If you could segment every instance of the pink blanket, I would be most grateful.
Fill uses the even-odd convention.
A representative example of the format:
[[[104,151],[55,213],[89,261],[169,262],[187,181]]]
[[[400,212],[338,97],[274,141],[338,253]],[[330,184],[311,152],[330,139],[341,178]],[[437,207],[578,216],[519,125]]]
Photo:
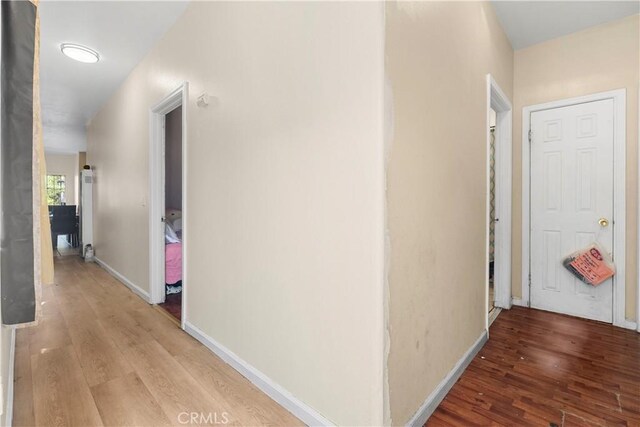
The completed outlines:
[[[182,279],[182,243],[171,243],[165,245],[165,282],[170,285],[174,284]]]

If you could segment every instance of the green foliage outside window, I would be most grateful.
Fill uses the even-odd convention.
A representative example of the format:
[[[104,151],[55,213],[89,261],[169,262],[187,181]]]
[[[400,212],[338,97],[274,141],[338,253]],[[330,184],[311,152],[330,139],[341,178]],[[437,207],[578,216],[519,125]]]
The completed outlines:
[[[46,175],[46,183],[47,199],[48,205],[59,205],[63,204],[65,191],[66,191],[66,183],[64,175]]]

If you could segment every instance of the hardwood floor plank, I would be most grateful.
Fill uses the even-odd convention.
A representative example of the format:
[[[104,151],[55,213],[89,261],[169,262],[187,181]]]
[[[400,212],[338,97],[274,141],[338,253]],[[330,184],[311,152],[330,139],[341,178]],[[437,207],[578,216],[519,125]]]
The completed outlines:
[[[139,376],[161,407],[172,424],[179,424],[181,413],[194,413],[215,416],[221,420],[227,410],[223,402],[217,401],[210,396],[160,344],[153,340],[152,341],[132,347],[125,354]],[[213,421],[202,425],[214,425]]]
[[[156,401],[136,373],[132,373],[90,388],[105,426],[112,426],[116,427],[125,426],[135,427],[140,426],[159,427],[172,425]]]
[[[133,319],[129,313],[123,310],[118,311],[111,308],[98,308],[98,320],[111,339],[115,342],[119,349],[123,352],[139,344],[149,342],[154,338],[146,331]]]
[[[69,326],[69,332],[80,361],[84,374],[89,386],[93,386],[125,375],[133,370],[113,341],[109,338],[97,320],[93,319],[80,323],[71,323]]]
[[[39,426],[58,426],[62,425],[75,426],[102,426],[102,421],[87,384],[84,378],[80,364],[72,346],[68,346],[45,351],[31,356],[34,402],[35,424]]]
[[[54,289],[55,285],[44,285],[42,288],[42,292],[40,304],[41,314],[44,317],[53,317],[57,316],[61,314],[58,306],[55,299],[54,293]]]
[[[490,339],[474,359],[426,424],[456,426],[485,425],[479,415],[499,425],[580,426],[640,426],[640,335],[611,325],[567,316],[519,307],[503,311],[491,326]]]
[[[29,328],[30,340],[29,346],[31,354],[36,354],[58,348],[62,348],[71,345],[71,339],[68,333],[64,319],[60,313],[48,316],[43,316],[40,320],[37,328]],[[56,304],[53,302],[48,302],[48,304]]]
[[[231,420],[237,421],[241,425],[280,425],[293,426],[302,425],[299,420],[278,405],[241,375],[207,349],[201,346],[176,357],[177,361],[184,367],[215,400],[224,404]]]
[[[77,287],[69,286],[63,289],[56,289],[57,301],[62,310],[69,334],[83,369],[84,375],[90,387],[124,375],[132,371],[132,367],[128,363],[119,349],[100,324],[95,313],[88,304]]]
[[[604,427],[609,424],[605,424],[597,422],[589,421],[574,414],[568,413],[564,416],[561,426],[564,427]]]
[[[147,332],[171,354],[175,356],[196,348],[201,347],[200,343],[180,329],[177,325],[157,310],[150,310],[146,307],[139,310],[132,310],[130,313],[131,317],[136,321],[141,328]]]
[[[35,419],[33,401],[34,397],[33,392],[31,366],[31,356],[29,346],[29,333],[28,329],[18,329],[16,332],[16,341],[14,375],[14,402],[20,402],[21,404],[14,405],[13,418],[13,426],[18,427],[35,425]]]

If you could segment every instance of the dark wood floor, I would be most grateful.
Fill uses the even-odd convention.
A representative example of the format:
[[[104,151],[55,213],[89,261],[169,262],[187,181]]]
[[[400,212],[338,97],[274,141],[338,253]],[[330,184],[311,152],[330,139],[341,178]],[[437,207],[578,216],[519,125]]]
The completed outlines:
[[[640,334],[605,324],[552,313],[518,307],[501,313],[490,329],[490,340],[475,358],[427,423],[428,426],[463,426],[484,425],[531,426],[640,426]]]
[[[165,302],[157,305],[165,310],[172,316],[179,321],[181,320],[182,298],[182,292],[176,294],[166,295]]]

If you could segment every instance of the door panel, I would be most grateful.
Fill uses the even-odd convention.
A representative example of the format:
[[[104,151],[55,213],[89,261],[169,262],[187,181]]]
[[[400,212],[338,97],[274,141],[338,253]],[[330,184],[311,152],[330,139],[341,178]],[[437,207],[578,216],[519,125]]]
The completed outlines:
[[[530,295],[532,307],[608,322],[612,322],[613,286],[611,279],[596,287],[585,284],[576,278],[562,266],[563,257],[596,241],[612,252],[613,241],[613,100],[604,100],[531,113],[531,290]],[[610,221],[609,227],[601,227],[597,221],[604,217]]]

